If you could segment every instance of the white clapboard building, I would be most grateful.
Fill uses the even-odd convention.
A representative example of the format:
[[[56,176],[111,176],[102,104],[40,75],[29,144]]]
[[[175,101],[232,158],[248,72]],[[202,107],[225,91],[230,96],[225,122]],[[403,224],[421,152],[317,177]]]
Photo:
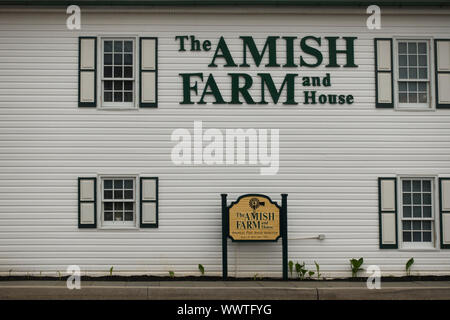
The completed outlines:
[[[199,275],[198,265],[202,263],[208,276],[222,275],[222,233],[221,194],[228,194],[228,204],[244,194],[264,194],[281,204],[281,194],[288,194],[288,259],[313,271],[316,260],[324,277],[351,277],[349,259],[364,257],[363,269],[377,264],[383,275],[405,276],[405,263],[413,256],[412,275],[450,275],[450,1],[376,1],[380,7],[369,7],[371,1],[302,1],[154,1],[150,0],[72,1],[49,0],[45,1],[0,1],[0,275],[64,275],[68,266],[79,265],[83,275],[170,275]],[[228,275],[234,277],[281,276],[281,242],[228,242]]]

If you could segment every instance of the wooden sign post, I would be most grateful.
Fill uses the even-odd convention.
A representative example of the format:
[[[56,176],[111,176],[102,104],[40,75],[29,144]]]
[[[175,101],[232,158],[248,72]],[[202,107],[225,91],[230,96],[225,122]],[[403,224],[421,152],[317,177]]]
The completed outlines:
[[[288,279],[287,255],[288,253],[287,232],[287,194],[281,194],[282,199],[282,203],[281,207],[267,196],[260,194],[248,194],[240,196],[236,201],[227,206],[227,194],[222,194],[222,241],[223,279],[226,280],[228,276],[227,241],[228,236],[234,242],[276,242],[281,236],[282,240],[282,261],[283,281]]]

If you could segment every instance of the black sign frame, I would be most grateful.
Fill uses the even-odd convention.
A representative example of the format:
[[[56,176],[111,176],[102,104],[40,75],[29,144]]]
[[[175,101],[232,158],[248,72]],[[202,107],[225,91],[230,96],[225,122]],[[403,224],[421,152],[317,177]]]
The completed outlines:
[[[222,276],[223,280],[228,280],[228,260],[227,239],[229,238],[234,242],[277,242],[279,238],[282,238],[282,270],[283,280],[288,280],[288,248],[287,225],[287,198],[288,194],[281,194],[282,202],[281,208],[277,202],[271,200],[271,198],[262,194],[246,194],[242,195],[235,201],[230,204],[230,206],[227,205],[227,194],[221,194],[222,218]],[[234,240],[229,234],[229,209],[234,205],[238,203],[241,198],[252,196],[264,197],[269,200],[271,203],[276,205],[280,210],[280,235],[274,240]]]

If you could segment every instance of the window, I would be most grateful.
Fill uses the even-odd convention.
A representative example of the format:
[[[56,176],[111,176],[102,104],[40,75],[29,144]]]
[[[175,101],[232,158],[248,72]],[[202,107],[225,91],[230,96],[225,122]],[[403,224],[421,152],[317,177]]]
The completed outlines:
[[[111,225],[122,226],[136,226],[136,187],[135,178],[129,177],[125,177],[115,178],[110,177],[102,179],[102,221],[105,226]]]
[[[102,39],[102,91],[102,107],[130,108],[135,106],[135,57],[135,39],[108,39]]]
[[[430,108],[431,104],[430,99],[430,61],[429,42],[425,40],[398,40],[397,45],[397,53],[398,69],[397,78],[398,106],[401,107],[424,109],[422,108]]]
[[[434,236],[433,189],[433,179],[427,178],[405,178],[401,180],[401,236],[404,247],[434,247]]]

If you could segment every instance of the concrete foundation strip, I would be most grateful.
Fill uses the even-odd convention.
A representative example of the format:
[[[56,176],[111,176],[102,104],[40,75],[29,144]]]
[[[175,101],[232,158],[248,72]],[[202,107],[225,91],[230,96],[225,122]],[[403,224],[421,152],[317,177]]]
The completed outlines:
[[[388,287],[370,290],[364,287],[287,287],[277,286],[271,287],[255,286],[247,287],[243,286],[225,287],[219,286],[215,287],[207,286],[201,287],[191,286],[187,287],[175,286],[115,286],[87,285],[78,290],[70,290],[63,286],[42,286],[12,285],[0,286],[0,299],[31,299],[35,300],[46,299],[76,299],[128,299],[151,300],[245,300],[375,300],[450,300],[450,284],[446,286],[422,286],[418,287],[410,286]]]

